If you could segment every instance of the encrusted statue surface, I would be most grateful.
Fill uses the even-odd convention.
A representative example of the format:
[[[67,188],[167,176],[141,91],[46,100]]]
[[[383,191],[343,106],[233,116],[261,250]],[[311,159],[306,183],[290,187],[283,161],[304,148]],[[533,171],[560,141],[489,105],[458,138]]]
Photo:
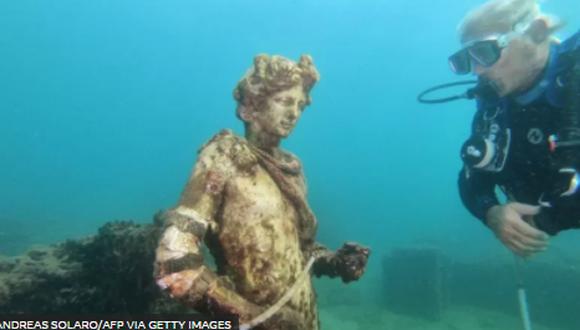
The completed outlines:
[[[319,329],[315,296],[309,275],[303,279],[309,259],[314,262],[312,270],[315,275],[340,276],[346,282],[358,279],[363,274],[370,251],[354,243],[347,243],[334,253],[314,241],[318,222],[307,203],[305,180],[300,160],[294,155],[280,148],[280,140],[289,136],[310,100],[310,91],[319,78],[310,56],[302,56],[298,64],[281,56],[257,55],[253,65],[234,90],[234,97],[238,104],[237,115],[245,124],[245,139],[228,130],[221,131],[200,149],[196,165],[176,207],[164,213],[165,227],[156,252],[155,275],[158,285],[172,296],[185,304],[210,315],[238,317],[241,324],[249,324],[256,329]],[[290,295],[289,300],[271,317],[257,321],[257,317],[286,295]],[[218,269],[212,270],[203,258],[200,248],[202,243],[206,244],[215,259]]]

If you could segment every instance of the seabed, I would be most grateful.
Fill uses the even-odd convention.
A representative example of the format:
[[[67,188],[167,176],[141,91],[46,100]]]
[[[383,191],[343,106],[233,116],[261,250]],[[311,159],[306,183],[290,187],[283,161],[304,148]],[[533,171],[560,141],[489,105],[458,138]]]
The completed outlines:
[[[334,306],[321,307],[319,311],[321,320],[322,330],[367,330],[371,329],[382,330],[517,330],[522,329],[521,320],[517,317],[498,312],[470,306],[449,306],[439,320],[430,320],[394,313],[381,306],[357,306],[338,305]],[[565,328],[551,328],[535,324],[533,330],[562,330]]]

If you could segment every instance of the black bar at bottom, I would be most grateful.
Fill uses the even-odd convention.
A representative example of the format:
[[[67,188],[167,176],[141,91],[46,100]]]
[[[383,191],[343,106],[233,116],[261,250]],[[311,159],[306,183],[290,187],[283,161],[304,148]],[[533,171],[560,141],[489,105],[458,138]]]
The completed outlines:
[[[238,329],[238,321],[231,319],[213,319],[199,314],[167,315],[92,315],[47,315],[20,314],[16,315],[0,315],[0,330],[197,330],[208,329],[234,330]]]

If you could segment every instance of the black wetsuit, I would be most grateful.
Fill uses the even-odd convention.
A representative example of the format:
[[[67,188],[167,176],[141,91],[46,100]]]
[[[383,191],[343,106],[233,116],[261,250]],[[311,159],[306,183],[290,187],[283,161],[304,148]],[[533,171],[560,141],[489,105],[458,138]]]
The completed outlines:
[[[576,193],[563,197],[560,192],[567,191],[572,175],[561,174],[563,168],[580,170],[580,141],[577,136],[567,136],[561,127],[574,126],[580,131],[580,94],[577,94],[580,77],[574,78],[580,66],[580,31],[561,44],[552,46],[547,66],[538,82],[529,90],[521,95],[499,98],[478,99],[478,109],[473,121],[472,136],[481,136],[501,144],[495,146],[500,157],[498,161],[484,168],[478,160],[477,164],[466,162],[459,176],[459,192],[464,205],[474,216],[485,222],[486,213],[492,206],[500,204],[496,195],[496,187],[500,187],[510,200],[538,206],[540,200],[547,202],[534,220],[539,229],[553,235],[562,230],[580,227],[580,187]],[[550,136],[572,141],[571,146],[551,148]],[[564,109],[577,111],[578,114],[570,119],[569,113],[563,113]],[[472,155],[480,155],[475,148],[471,148]],[[465,159],[466,148],[461,154]]]

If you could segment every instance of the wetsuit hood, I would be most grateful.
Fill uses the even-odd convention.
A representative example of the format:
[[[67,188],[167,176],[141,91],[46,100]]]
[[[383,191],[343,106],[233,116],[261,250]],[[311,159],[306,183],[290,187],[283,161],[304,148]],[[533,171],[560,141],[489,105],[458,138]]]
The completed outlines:
[[[563,107],[565,102],[565,98],[563,86],[561,79],[561,75],[569,69],[570,63],[566,60],[562,60],[563,55],[580,49],[580,30],[561,44],[553,44],[550,49],[550,53],[546,69],[545,69],[541,78],[529,89],[525,92],[512,98],[520,105],[525,106],[530,104],[543,98],[549,104],[555,107]]]

